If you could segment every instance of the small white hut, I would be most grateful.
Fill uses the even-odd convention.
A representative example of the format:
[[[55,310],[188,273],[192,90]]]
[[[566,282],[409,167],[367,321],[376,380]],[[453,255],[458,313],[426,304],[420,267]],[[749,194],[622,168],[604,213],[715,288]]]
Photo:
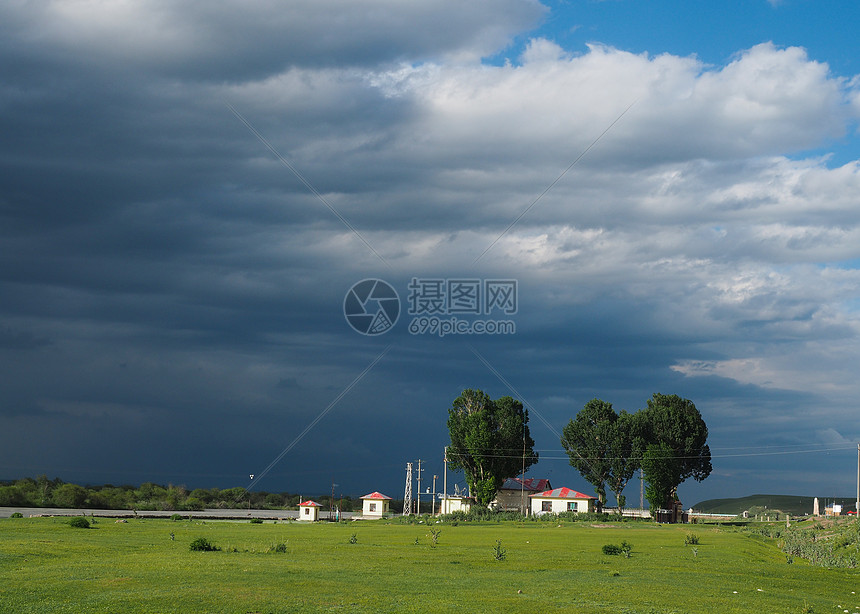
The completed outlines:
[[[361,497],[363,503],[362,516],[372,518],[381,518],[388,515],[391,498],[379,492],[376,491]]]
[[[460,511],[468,513],[473,505],[477,505],[474,498],[464,495],[440,495],[441,502],[440,509],[441,509],[440,514],[448,514]]]
[[[303,521],[315,521],[319,520],[319,511],[322,505],[312,500],[308,500],[299,504],[299,515],[298,520]]]

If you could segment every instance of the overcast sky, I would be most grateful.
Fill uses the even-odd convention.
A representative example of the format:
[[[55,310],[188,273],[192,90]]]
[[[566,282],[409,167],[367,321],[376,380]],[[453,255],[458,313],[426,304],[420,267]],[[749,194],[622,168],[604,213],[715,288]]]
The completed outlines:
[[[306,493],[379,491],[402,498],[406,462],[425,459],[425,481],[441,473],[448,407],[465,387],[520,398],[531,410],[531,431],[542,459],[528,474],[590,493],[594,491],[568,464],[557,435],[591,397],[633,413],[655,392],[680,394],[696,403],[709,428],[714,471],[706,481],[681,485],[682,502],[759,493],[852,496],[856,475],[860,348],[860,9],[854,1],[752,0],[718,3],[605,1],[324,0],[205,2],[71,0],[3,3],[0,20],[0,479],[39,475],[92,483],[168,482],[196,487],[251,485],[254,489]],[[410,335],[409,283],[413,280],[517,280],[514,335]],[[362,279],[383,279],[399,294],[400,318],[385,334],[359,335],[344,316],[345,296]],[[638,484],[629,485],[627,501],[638,504]]]

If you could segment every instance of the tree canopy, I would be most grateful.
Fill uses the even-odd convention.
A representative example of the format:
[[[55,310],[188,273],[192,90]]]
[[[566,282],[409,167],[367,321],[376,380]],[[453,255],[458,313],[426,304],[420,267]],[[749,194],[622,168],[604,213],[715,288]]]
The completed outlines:
[[[677,395],[664,395],[656,392],[647,402],[647,408],[642,411],[644,422],[645,438],[649,444],[656,443],[665,444],[671,449],[674,456],[678,461],[674,474],[675,487],[691,476],[697,481],[703,481],[712,471],[710,450],[707,444],[708,429],[699,411],[691,400],[682,398]]]
[[[570,459],[570,464],[578,470],[584,479],[594,486],[601,505],[606,503],[606,490],[605,485],[611,474],[611,465],[610,460],[616,434],[615,424],[618,417],[611,404],[595,398],[587,402],[581,411],[564,427],[561,442]]]
[[[676,479],[679,461],[674,455],[672,448],[667,443],[656,443],[649,445],[645,451],[641,461],[642,468],[647,480],[645,495],[651,510],[663,508],[668,502],[677,486]]]
[[[539,456],[533,450],[534,442],[529,433],[528,414],[521,402],[507,396],[494,401],[484,391],[467,389],[453,402],[449,411],[448,426],[451,443],[448,447],[447,452],[450,469],[463,471],[472,494],[483,507],[492,501],[505,479],[517,475],[537,462]]]
[[[649,503],[654,507],[663,507],[681,483],[691,476],[699,482],[706,478],[712,470],[710,452],[706,442],[708,433],[704,420],[692,401],[677,396],[655,393],[647,402],[647,407],[633,414],[615,412],[610,403],[592,398],[564,429],[561,442],[569,456],[570,462],[594,488],[601,503],[605,503],[607,483],[617,498],[619,511],[625,503],[622,491],[637,469],[642,468],[649,488]]]

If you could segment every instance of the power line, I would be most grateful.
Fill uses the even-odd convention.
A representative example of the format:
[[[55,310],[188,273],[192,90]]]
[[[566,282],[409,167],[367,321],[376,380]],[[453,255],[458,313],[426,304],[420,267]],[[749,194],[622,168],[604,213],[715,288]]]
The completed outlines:
[[[851,450],[856,449],[856,444],[835,446],[828,448],[821,448],[797,450],[768,451],[731,454],[711,454],[711,458],[735,458],[800,454],[817,453],[836,451]],[[641,457],[579,457],[585,460],[611,460],[629,458],[641,460]],[[520,458],[522,454],[481,454],[484,456],[492,458]],[[540,460],[568,460],[570,456],[541,456]],[[700,458],[700,455],[687,456],[677,455],[658,457],[661,458],[690,459]],[[449,450],[449,455],[464,457],[469,456],[472,452],[462,453],[458,453],[454,450]],[[554,452],[563,452],[560,450],[551,450]]]

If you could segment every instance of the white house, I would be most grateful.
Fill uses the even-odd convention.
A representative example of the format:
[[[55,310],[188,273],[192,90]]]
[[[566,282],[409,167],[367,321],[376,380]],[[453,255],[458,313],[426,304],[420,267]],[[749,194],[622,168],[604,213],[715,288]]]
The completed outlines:
[[[363,502],[362,517],[381,518],[388,515],[391,498],[379,492],[373,492],[360,498]]]
[[[447,495],[447,497],[440,495],[441,502],[440,509],[440,514],[448,514],[459,511],[467,513],[476,502],[474,498],[464,495]]]
[[[308,500],[299,504],[299,515],[298,520],[303,521],[315,521],[319,520],[319,510],[322,506],[318,503],[312,500]]]
[[[531,507],[531,513],[537,515],[548,513],[577,512],[595,512],[596,498],[565,487],[562,487],[530,495]]]

